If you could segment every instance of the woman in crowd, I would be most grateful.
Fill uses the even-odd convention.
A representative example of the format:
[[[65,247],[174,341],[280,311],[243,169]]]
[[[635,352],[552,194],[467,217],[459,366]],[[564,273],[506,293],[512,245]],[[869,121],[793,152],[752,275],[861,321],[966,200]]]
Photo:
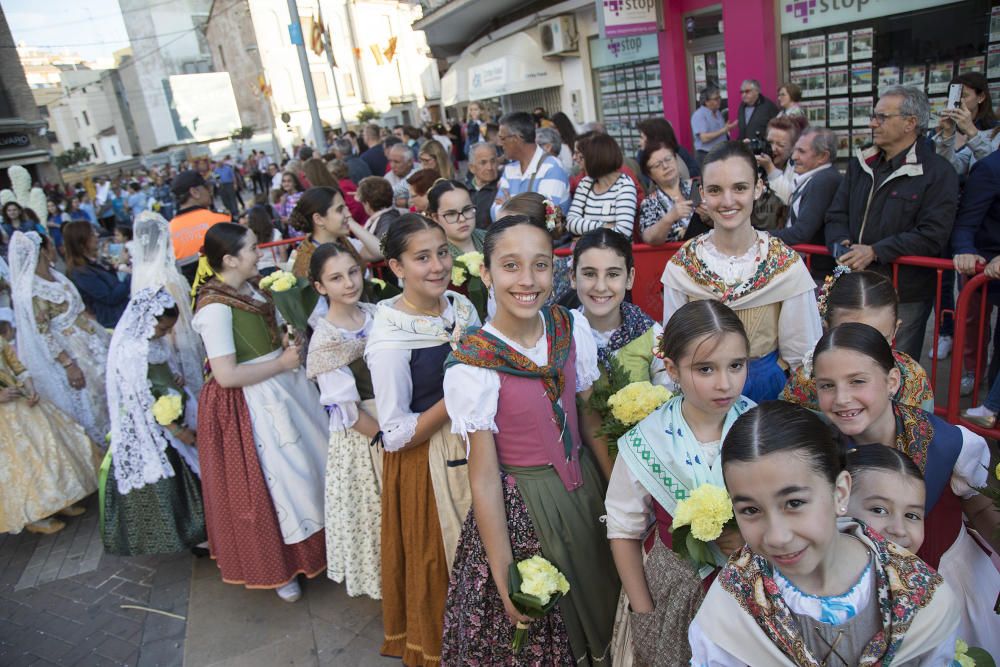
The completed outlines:
[[[669,148],[678,159],[676,165],[680,179],[687,180],[700,174],[700,170],[697,162],[694,158],[684,147],[679,144],[672,126],[664,117],[652,117],[640,121],[637,125],[639,132],[639,147],[640,153],[652,144],[661,144]],[[642,162],[641,157],[637,156],[640,168],[642,168]],[[648,181],[644,181],[644,185],[648,185]]]
[[[257,238],[263,239],[262,243],[271,243],[281,241],[282,237],[281,233],[275,226],[270,213],[265,206],[255,205],[246,213],[246,224],[254,233]],[[270,248],[261,249],[261,257],[257,265],[258,272],[262,277],[270,274],[279,269],[279,265],[284,265],[288,258],[289,246],[287,244]]]
[[[995,653],[1000,651],[1000,622],[995,615],[985,624],[977,621],[995,604],[1000,577],[990,558],[965,529],[963,516],[995,552],[1000,518],[989,499],[976,490],[986,485],[990,451],[984,439],[961,427],[956,427],[925,411],[892,401],[900,383],[900,374],[888,343],[878,331],[866,324],[846,323],[826,333],[817,345],[812,366],[821,411],[852,446],[878,444],[899,449],[908,455],[924,474],[926,487],[926,537],[917,554],[931,566],[937,568],[959,596],[962,621],[960,638]]]
[[[779,88],[777,94],[777,100],[780,110],[777,117],[806,116],[799,104],[802,98],[802,92],[800,87],[794,83],[788,82],[782,84]]]
[[[441,226],[448,238],[449,250],[454,258],[469,252],[482,252],[486,231],[475,227],[476,209],[472,202],[470,192],[466,185],[460,182],[440,179],[427,192],[427,215]]]
[[[358,185],[356,198],[358,202],[362,205],[367,216],[365,224],[365,229],[373,234],[379,239],[383,239],[390,226],[399,218],[401,212],[393,206],[393,189],[390,183],[384,178],[380,176],[369,176],[362,179]]]
[[[409,202],[411,211],[422,215],[426,212],[428,205],[428,201],[427,194],[433,184],[441,178],[441,174],[435,169],[425,168],[417,171],[410,175],[406,180],[409,190]]]
[[[640,206],[639,223],[642,242],[655,246],[692,238],[709,230],[695,211],[701,193],[697,191],[698,185],[695,181],[682,178],[679,170],[680,162],[676,152],[663,143],[647,142],[639,157],[642,173],[650,179],[651,185]]]
[[[316,250],[310,262],[310,281],[328,304],[327,315],[316,320],[307,358],[307,376],[318,383],[321,402],[329,414],[329,451],[326,465],[325,518],[328,577],[332,580],[345,583],[348,596],[365,595],[375,599],[381,598],[380,550],[382,457],[381,449],[371,444],[380,431],[376,415],[371,374],[363,358],[365,345],[372,327],[376,306],[360,302],[363,285],[363,264],[353,249],[329,242]]]
[[[180,318],[177,303],[165,289],[149,287],[138,292],[132,298],[112,337],[108,362],[107,385],[109,407],[112,415],[109,450],[101,469],[102,537],[106,552],[118,555],[167,554],[192,548],[207,539],[194,429],[197,423],[197,397],[184,389],[184,377],[166,336]],[[175,413],[167,414],[155,406],[159,400],[177,400]]]
[[[953,164],[963,183],[975,162],[986,157],[997,148],[997,133],[992,131],[997,124],[987,80],[980,72],[966,72],[953,78],[950,83],[962,85],[961,103],[957,109],[945,109],[941,111],[939,125],[933,137],[937,153]]]
[[[664,288],[664,323],[687,301],[708,298],[720,300],[734,310],[744,324],[751,343],[748,380],[743,393],[754,401],[775,399],[786,383],[786,370],[797,370],[822,333],[814,292],[815,285],[802,258],[779,240],[753,228],[751,222],[754,204],[763,191],[753,155],[741,142],[728,142],[713,149],[704,161],[702,195],[708,212],[714,224],[713,230],[688,241],[669,261],[661,278]]]
[[[277,590],[279,598],[291,602],[302,596],[296,575],[316,576],[325,570],[324,507],[324,472],[327,454],[327,422],[316,388],[300,370],[299,347],[293,343],[284,349],[276,309],[269,295],[256,287],[257,241],[252,231],[236,223],[217,223],[205,235],[204,256],[215,275],[198,289],[194,328],[203,338],[212,375],[199,397],[198,445],[210,550],[219,567],[224,582]]]
[[[691,656],[686,633],[716,569],[708,566],[699,571],[673,553],[671,528],[679,499],[706,482],[723,487],[721,467],[718,463],[722,440],[737,417],[754,405],[740,394],[747,375],[746,362],[749,343],[739,318],[728,308],[715,300],[700,300],[684,305],[668,323],[656,348],[680,394],[650,415],[619,440],[619,454],[611,478],[606,499],[608,535],[624,591],[617,618],[615,662],[630,664],[633,656],[638,664],[687,665]],[[718,565],[743,543],[737,530],[726,530],[716,541]],[[650,525],[656,525],[655,535],[643,545]]]
[[[105,387],[105,369],[110,338],[106,330],[85,313],[84,303],[72,282],[60,273],[51,268],[56,259],[55,246],[48,237],[16,232],[11,241],[9,254],[13,305],[17,323],[17,349],[19,357],[30,373],[38,393],[80,424],[95,443],[103,443],[109,428],[108,409]]]
[[[83,513],[83,509],[74,505],[97,490],[96,450],[83,428],[69,416],[37,393],[31,376],[6,338],[0,337],[0,418],[5,426],[0,432],[0,458],[5,462],[0,468],[0,532],[19,533],[23,528],[32,533],[52,534],[65,527],[65,523],[53,515],[77,516]]]
[[[878,273],[868,271],[852,272],[843,267],[837,269],[821,290],[819,303],[824,329],[829,330],[848,322],[858,322],[872,326],[880,332],[891,346],[899,326],[897,293],[888,277]],[[933,413],[934,395],[925,371],[912,357],[899,350],[893,350],[894,359],[901,376],[900,386],[892,400]],[[781,399],[818,411],[815,382],[812,377],[812,351],[810,351],[799,369],[792,374],[781,394]]]
[[[276,211],[283,222],[287,224],[289,216],[303,194],[305,189],[296,173],[289,171],[284,171],[281,176],[281,190],[275,205]]]
[[[721,456],[722,471],[738,526],[747,544],[729,560],[710,589],[689,631],[693,657],[691,665],[725,667],[751,665],[820,665],[832,659],[847,665],[872,664],[949,665],[954,655],[959,606],[952,589],[936,572],[911,553],[900,549],[862,523],[844,519],[851,493],[851,476],[844,468],[840,448],[820,419],[804,408],[777,401],[758,406],[737,419],[725,438]]]
[[[64,252],[68,277],[79,291],[88,310],[103,327],[113,330],[124,311],[130,296],[130,276],[121,281],[116,270],[99,261],[98,236],[89,223],[74,220],[63,227]]]
[[[47,200],[47,209],[46,228],[47,232],[53,240],[57,248],[60,249],[62,245],[62,225],[70,220],[69,216],[61,210],[58,204],[53,200]]]
[[[299,277],[308,277],[310,259],[316,248],[325,243],[351,244],[365,262],[372,262],[381,260],[379,240],[351,217],[342,194],[338,188],[328,186],[311,188],[303,194],[288,217],[289,224],[298,231],[304,233],[305,237],[294,253],[292,273]]]
[[[420,149],[418,155],[419,161],[423,170],[433,170],[438,172],[440,178],[444,178],[450,180],[454,178],[454,170],[452,161],[449,157],[445,147],[436,139],[431,139],[423,144]]]
[[[581,150],[584,168],[587,174],[581,181],[575,192],[567,217],[567,229],[576,236],[586,232],[601,227],[612,228],[628,238],[632,237],[637,205],[637,189],[632,179],[622,172],[623,156],[617,143],[610,135],[596,134],[583,143]]]
[[[561,142],[561,149],[558,157],[563,167],[568,174],[573,170],[572,148],[575,144],[577,134],[574,126],[572,122],[566,114],[560,111],[553,114],[551,120],[560,136]]]
[[[384,449],[382,501],[381,552],[384,639],[381,654],[398,657],[409,667],[438,664],[441,654],[442,623],[449,576],[461,529],[471,504],[465,445],[452,433],[443,395],[444,360],[468,327],[480,324],[474,307],[465,297],[447,290],[451,275],[452,261],[444,232],[436,223],[420,215],[406,214],[393,224],[384,240],[383,249],[390,269],[404,283],[402,294],[379,303],[364,356],[370,370]]]
[[[45,227],[31,220],[25,213],[25,209],[15,201],[10,201],[3,205],[2,212],[2,223],[0,227],[9,240],[15,231],[27,232],[34,231],[41,235],[48,235]]]
[[[603,445],[592,437],[596,424],[577,412],[577,402],[586,404],[598,372],[596,346],[584,316],[557,306],[543,307],[552,279],[552,242],[546,228],[516,214],[496,222],[487,233],[483,277],[496,295],[497,313],[489,324],[461,339],[445,373],[445,401],[454,432],[467,438],[474,509],[464,525],[449,590],[442,655],[443,664],[519,664],[593,664],[607,661],[619,585],[612,573],[611,555],[600,527],[604,482],[593,459],[607,460]],[[527,622],[508,597],[509,565],[539,553],[567,577],[571,591],[548,616],[532,623],[530,638],[519,656],[511,655],[512,621]]]
[[[344,196],[345,202],[354,220],[367,227],[368,213],[357,197],[358,185],[350,179],[348,165],[342,160],[331,160],[326,167]]]

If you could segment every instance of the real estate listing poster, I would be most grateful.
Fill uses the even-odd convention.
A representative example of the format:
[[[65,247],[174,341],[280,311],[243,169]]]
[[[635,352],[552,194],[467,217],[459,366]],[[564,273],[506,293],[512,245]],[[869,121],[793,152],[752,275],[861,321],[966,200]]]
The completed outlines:
[[[848,127],[851,123],[851,109],[850,100],[846,97],[842,98],[831,98],[829,101],[829,119],[828,123],[829,127]]]
[[[871,59],[873,54],[874,32],[872,28],[864,28],[852,31],[851,41],[852,49],[852,60],[862,60]]]
[[[827,58],[829,63],[834,63],[847,62],[848,58],[848,32],[839,32],[837,33],[830,33],[827,37]]]
[[[849,93],[850,77],[850,68],[846,65],[833,65],[828,68],[827,85],[827,95],[845,95]]]
[[[867,92],[871,92],[872,88],[872,66],[871,62],[864,62],[860,63],[853,63],[851,66],[851,93]]]

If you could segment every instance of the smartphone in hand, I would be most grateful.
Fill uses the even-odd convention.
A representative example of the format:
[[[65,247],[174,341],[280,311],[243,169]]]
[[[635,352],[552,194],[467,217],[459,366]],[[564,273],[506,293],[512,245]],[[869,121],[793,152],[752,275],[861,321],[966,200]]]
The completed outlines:
[[[945,109],[955,109],[959,108],[961,101],[963,85],[959,83],[952,83],[949,87],[948,99]]]

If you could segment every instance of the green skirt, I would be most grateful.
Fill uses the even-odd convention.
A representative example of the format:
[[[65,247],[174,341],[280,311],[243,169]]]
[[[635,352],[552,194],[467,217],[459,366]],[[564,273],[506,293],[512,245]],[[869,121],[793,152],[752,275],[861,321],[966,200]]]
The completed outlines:
[[[571,650],[578,664],[606,661],[610,648],[620,587],[619,579],[601,518],[606,512],[603,498],[604,484],[589,454],[585,452],[581,459],[583,486],[571,492],[567,490],[552,466],[534,466],[530,467],[502,466],[504,471],[514,476],[540,542],[543,555],[565,575],[570,584],[570,591],[559,603],[566,627]]]
[[[109,465],[111,457],[110,451],[105,461],[106,477],[101,475],[102,515],[102,538],[106,552],[117,555],[130,556],[173,553],[186,550],[206,540],[206,532],[202,497],[199,480],[173,447],[168,446],[164,452],[176,474],[125,494],[119,493],[113,467]]]

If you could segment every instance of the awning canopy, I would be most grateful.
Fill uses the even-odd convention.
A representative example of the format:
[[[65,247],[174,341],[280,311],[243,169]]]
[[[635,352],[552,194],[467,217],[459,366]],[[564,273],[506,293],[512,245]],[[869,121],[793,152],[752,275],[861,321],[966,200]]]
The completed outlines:
[[[520,32],[487,45],[475,53],[465,53],[453,64],[442,78],[442,103],[446,106],[467,102],[562,85],[561,68],[558,62],[544,60],[539,40],[528,32]]]
[[[45,149],[31,148],[26,150],[0,153],[0,168],[8,168],[15,165],[22,165],[22,166],[47,162],[51,159],[50,151]]]
[[[424,31],[427,42],[435,56],[439,58],[456,55],[477,36],[483,33],[496,19],[533,2],[533,0],[492,0],[488,2],[484,0],[448,0],[441,2],[431,2],[427,4],[438,6],[413,24],[413,29]]]

